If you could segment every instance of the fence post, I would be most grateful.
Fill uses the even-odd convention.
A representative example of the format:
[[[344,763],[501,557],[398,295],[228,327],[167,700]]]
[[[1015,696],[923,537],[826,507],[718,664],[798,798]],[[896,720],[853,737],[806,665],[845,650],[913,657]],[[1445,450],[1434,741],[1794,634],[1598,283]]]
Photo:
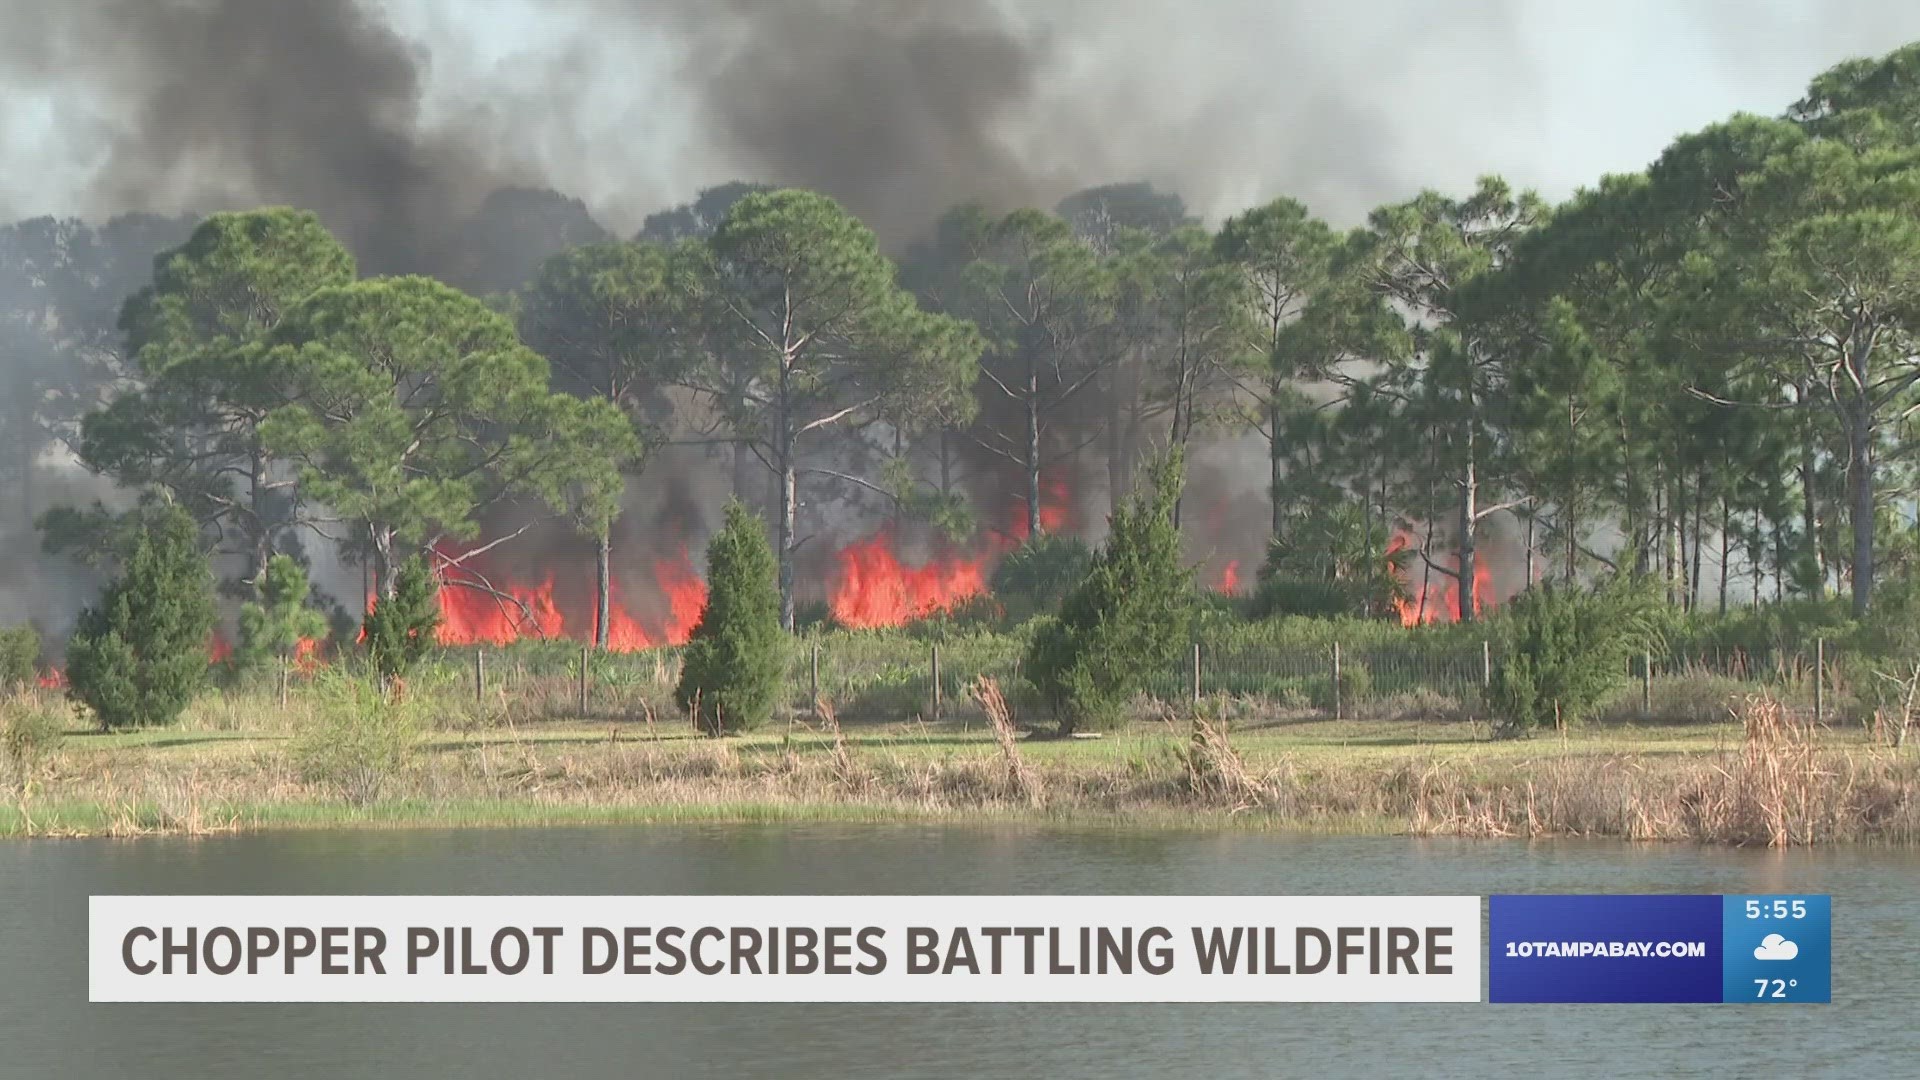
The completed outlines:
[[[1192,648],[1192,703],[1197,707],[1200,703],[1202,691],[1201,672],[1201,644],[1196,641]]]
[[[810,648],[810,688],[809,709],[810,715],[818,716],[819,704],[819,664],[820,646],[816,641]]]
[[[1336,640],[1332,647],[1332,681],[1331,685],[1333,710],[1333,719],[1338,720],[1342,719],[1342,655],[1340,643]]]
[[[1483,691],[1490,689],[1491,683],[1491,664],[1490,641],[1483,638],[1482,647],[1482,685]]]
[[[476,702],[484,702],[485,682],[484,649],[476,648],[474,670],[474,686]]]
[[[581,651],[581,660],[578,687],[578,713],[580,718],[585,719],[587,715],[588,689],[588,665],[590,654],[590,646],[583,645]]]
[[[291,663],[283,657],[280,664],[279,681],[279,704],[283,710],[288,706]]]
[[[1641,676],[1641,718],[1646,719],[1651,717],[1651,651],[1643,651],[1643,662]]]
[[[931,672],[932,678],[931,701],[931,718],[938,722],[941,706],[941,687],[939,647],[937,643],[931,646]]]
[[[1824,722],[1824,696],[1825,646],[1824,638],[1816,638],[1814,681],[1814,719],[1816,724]]]

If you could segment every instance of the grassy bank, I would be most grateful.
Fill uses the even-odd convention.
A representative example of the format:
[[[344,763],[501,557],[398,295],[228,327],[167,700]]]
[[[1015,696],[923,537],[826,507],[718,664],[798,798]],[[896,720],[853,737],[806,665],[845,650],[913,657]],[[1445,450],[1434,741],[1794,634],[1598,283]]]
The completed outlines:
[[[298,692],[284,709],[272,695],[217,695],[196,706],[181,725],[161,730],[103,733],[73,728],[13,767],[0,833],[10,836],[128,835],[335,827],[479,826],[710,821],[953,821],[1160,827],[1181,826],[1479,836],[1591,836],[1745,844],[1920,840],[1920,755],[1886,748],[1858,727],[1814,728],[1765,703],[1718,722],[1653,725],[1608,722],[1526,740],[1493,740],[1484,722],[1413,718],[1340,721],[1211,703],[1195,718],[1170,712],[1095,739],[1054,740],[1000,728],[977,708],[940,722],[850,723],[803,717],[741,738],[699,739],[678,723],[434,713],[392,758],[319,768],[300,749],[321,705]],[[9,705],[65,715],[51,695]]]

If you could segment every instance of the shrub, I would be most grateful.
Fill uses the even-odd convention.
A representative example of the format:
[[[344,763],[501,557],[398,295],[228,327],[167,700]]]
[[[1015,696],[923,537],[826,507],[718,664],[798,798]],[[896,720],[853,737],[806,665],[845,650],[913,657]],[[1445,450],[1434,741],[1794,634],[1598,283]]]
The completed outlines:
[[[12,691],[33,684],[37,676],[36,667],[40,651],[39,632],[29,625],[0,629],[0,692]]]
[[[1088,724],[1106,724],[1118,719],[1129,697],[1143,689],[1155,673],[1170,669],[1188,640],[1193,604],[1191,573],[1182,561],[1180,536],[1170,517],[1181,488],[1181,465],[1177,452],[1153,465],[1151,489],[1134,495],[1112,516],[1109,538],[1082,579],[1064,599],[1059,617],[1046,619],[1036,628],[1024,663],[1028,677],[1052,709],[1064,734]]]
[[[171,723],[207,681],[208,645],[215,618],[212,575],[199,545],[197,525],[182,509],[169,505],[148,507],[128,551],[122,576],[108,587],[98,607],[83,610],[67,650],[70,696],[89,708],[106,728]]]
[[[235,667],[241,671],[257,669],[276,659],[284,664],[293,658],[302,640],[316,640],[327,632],[327,620],[323,613],[308,606],[309,583],[305,570],[290,556],[278,553],[269,560],[256,586],[258,599],[243,605],[240,614],[240,641],[234,655]]]
[[[361,806],[379,799],[395,776],[405,768],[416,744],[422,696],[396,696],[383,693],[380,683],[327,668],[316,681],[314,715],[296,731],[289,754],[303,780],[328,786],[350,803]]]
[[[18,782],[24,788],[38,770],[40,763],[60,746],[71,716],[68,710],[37,695],[24,695],[0,702],[0,745]]]
[[[440,615],[436,585],[424,559],[416,555],[403,565],[395,579],[394,596],[380,598],[363,622],[364,643],[370,663],[385,685],[405,677],[433,646]]]
[[[697,729],[713,735],[749,729],[768,720],[776,706],[785,671],[787,639],[780,625],[776,565],[760,519],[735,500],[728,505],[724,525],[709,544],[707,555],[708,602],[683,652],[684,663],[675,694],[677,704],[691,716]]]
[[[1511,734],[1550,723],[1573,723],[1591,713],[1608,694],[1628,679],[1630,659],[1649,649],[1662,638],[1661,616],[1666,610],[1654,593],[1641,582],[1620,579],[1590,591],[1546,585],[1530,588],[1511,601],[1492,627],[1502,643],[1488,694],[1489,707]]]
[[[1362,617],[1367,613],[1373,592],[1366,583],[1347,580],[1311,579],[1276,575],[1262,578],[1254,593],[1253,610],[1255,617],[1298,616],[1321,618]]]
[[[1004,606],[1007,618],[1020,623],[1037,614],[1056,614],[1067,594],[1085,577],[1093,559],[1092,552],[1082,540],[1074,537],[1043,533],[1030,539],[1004,557],[994,570],[989,585],[992,594]]]

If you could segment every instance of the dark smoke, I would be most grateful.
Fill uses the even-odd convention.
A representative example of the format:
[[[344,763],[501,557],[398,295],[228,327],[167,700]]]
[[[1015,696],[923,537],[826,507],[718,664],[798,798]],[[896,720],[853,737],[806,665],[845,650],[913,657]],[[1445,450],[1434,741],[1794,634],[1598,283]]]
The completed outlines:
[[[705,141],[755,179],[824,190],[856,210],[883,236],[898,238],[924,226],[941,208],[979,196],[1007,206],[1037,200],[1049,185],[1008,140],[1008,126],[1029,103],[1052,50],[1047,35],[1022,31],[994,5],[983,0],[800,0],[768,4],[759,0],[602,0],[603,9],[672,35],[677,45],[679,83],[693,91]]]
[[[457,131],[424,131],[420,125],[423,60],[376,13],[351,0],[81,0],[33,5],[0,36],[0,68],[86,89],[107,116],[107,136],[86,204],[108,210],[204,210],[265,202],[315,209],[374,272],[419,269],[448,241],[455,218],[515,174],[476,150],[476,142]]]

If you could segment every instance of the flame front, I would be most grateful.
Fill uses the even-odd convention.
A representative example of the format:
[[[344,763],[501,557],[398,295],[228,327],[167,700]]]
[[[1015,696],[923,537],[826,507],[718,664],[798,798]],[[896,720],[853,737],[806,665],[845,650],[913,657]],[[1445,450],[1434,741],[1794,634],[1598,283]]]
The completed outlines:
[[[841,575],[828,604],[838,623],[853,628],[891,627],[946,611],[986,590],[985,560],[956,557],[937,558],[914,568],[903,565],[895,552],[892,527],[884,527],[870,537],[847,546],[838,553]]]
[[[1410,566],[1405,572],[1406,595],[1394,601],[1402,625],[1411,626],[1459,621],[1461,604],[1460,583],[1457,574],[1449,574],[1436,567],[1431,576],[1423,573],[1417,576]],[[1493,581],[1491,562],[1483,556],[1476,561],[1474,572],[1474,612],[1476,616],[1496,605],[1492,597]],[[1396,530],[1389,544],[1387,555],[1391,556],[1412,546],[1411,536]],[[1449,559],[1456,571],[1459,563],[1457,552]]]
[[[444,582],[437,593],[443,619],[436,637],[442,645],[457,646],[487,644],[503,646],[521,639],[571,639],[593,641],[597,627],[591,588],[586,591],[586,610],[570,616],[556,595],[556,577],[551,571],[535,586],[508,582],[496,586],[504,596],[458,583]],[[660,644],[685,644],[705,607],[707,592],[683,545],[676,558],[655,561],[653,568],[656,589],[667,605],[667,615],[654,631],[625,605],[617,576],[610,586],[608,649],[619,652],[639,651]]]

